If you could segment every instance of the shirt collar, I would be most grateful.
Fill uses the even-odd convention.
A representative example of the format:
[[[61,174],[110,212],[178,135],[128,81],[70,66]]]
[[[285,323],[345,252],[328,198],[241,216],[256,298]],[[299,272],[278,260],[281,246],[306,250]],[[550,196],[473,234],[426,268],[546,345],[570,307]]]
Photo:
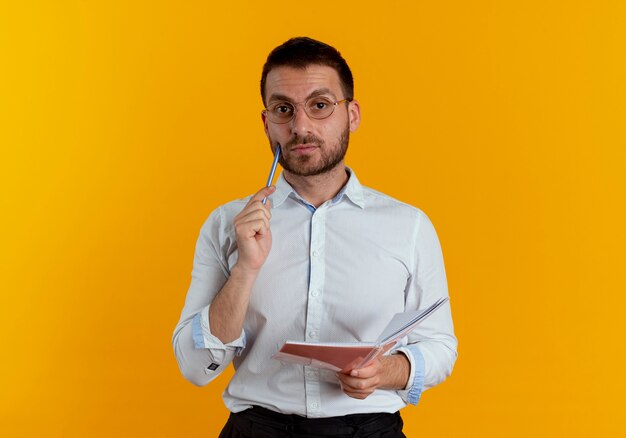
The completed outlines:
[[[345,196],[353,203],[361,208],[365,207],[363,188],[355,174],[350,168],[346,167],[349,177],[348,182],[332,200],[332,204],[338,203]],[[290,184],[286,180],[282,171],[276,185],[276,190],[271,196],[272,209],[279,206],[292,194],[297,198],[301,198],[300,197]]]
[[[275,208],[281,205],[287,198],[291,193],[296,193],[295,191],[289,184],[284,177],[282,171],[276,184],[276,191],[270,196],[272,208]]]

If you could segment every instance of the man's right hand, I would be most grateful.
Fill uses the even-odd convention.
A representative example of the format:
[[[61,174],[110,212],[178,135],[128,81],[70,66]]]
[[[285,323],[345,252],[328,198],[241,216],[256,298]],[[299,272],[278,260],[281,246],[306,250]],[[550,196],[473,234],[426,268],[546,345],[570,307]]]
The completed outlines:
[[[231,271],[231,275],[214,299],[209,309],[210,332],[225,344],[233,341],[241,335],[243,324],[249,301],[252,288],[259,270],[265,261],[271,248],[270,214],[270,204],[269,199],[264,206],[262,200],[276,191],[274,186],[261,189],[251,198],[243,209],[234,219],[234,226],[239,255],[238,260]]]
[[[269,198],[264,206],[262,200],[272,194],[277,189],[273,186],[270,187],[265,187],[257,192],[248,202],[241,212],[234,219],[234,226],[239,255],[238,256],[237,267],[247,273],[256,274],[265,261],[271,248],[272,240],[270,225],[271,211]]]

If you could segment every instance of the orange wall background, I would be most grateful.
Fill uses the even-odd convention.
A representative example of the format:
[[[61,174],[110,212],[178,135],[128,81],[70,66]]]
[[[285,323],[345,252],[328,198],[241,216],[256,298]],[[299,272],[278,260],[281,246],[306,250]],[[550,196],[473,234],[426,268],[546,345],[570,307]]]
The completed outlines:
[[[352,140],[347,160],[365,184],[422,208],[435,223],[444,249],[460,354],[452,378],[424,394],[419,406],[403,410],[408,437],[624,436],[623,395],[626,391],[624,342],[626,186],[626,4],[622,1],[424,1],[277,3],[266,2],[82,1],[3,2],[0,6],[0,347],[0,435],[72,437],[216,436],[227,416],[220,397],[229,375],[203,388],[194,387],[179,374],[170,341],[188,286],[196,237],[205,218],[218,205],[253,192],[264,183],[271,159],[260,121],[259,75],[267,52],[293,35],[309,35],[337,46],[353,68],[364,121]]]

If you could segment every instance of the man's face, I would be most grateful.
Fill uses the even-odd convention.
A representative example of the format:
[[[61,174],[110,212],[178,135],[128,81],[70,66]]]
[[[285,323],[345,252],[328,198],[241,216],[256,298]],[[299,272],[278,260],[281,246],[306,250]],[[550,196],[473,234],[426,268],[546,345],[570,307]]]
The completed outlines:
[[[360,121],[359,104],[355,101],[342,103],[337,105],[332,115],[324,119],[313,119],[305,112],[303,103],[312,96],[326,96],[333,102],[345,99],[337,72],[331,66],[311,65],[304,69],[297,69],[289,67],[276,67],[268,73],[266,81],[267,107],[276,102],[288,102],[296,106],[296,113],[292,120],[283,124],[274,123],[263,113],[264,128],[273,151],[280,142],[282,155],[280,162],[285,171],[300,176],[310,176],[325,173],[343,163],[349,140],[349,133],[355,131]]]

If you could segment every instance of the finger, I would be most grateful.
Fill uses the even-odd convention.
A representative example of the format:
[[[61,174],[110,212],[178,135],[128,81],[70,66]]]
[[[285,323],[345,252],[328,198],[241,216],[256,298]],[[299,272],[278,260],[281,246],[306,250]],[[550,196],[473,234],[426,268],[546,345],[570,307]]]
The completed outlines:
[[[262,214],[268,221],[271,217],[271,213],[268,206],[264,206],[260,201],[255,201],[248,204],[235,216],[234,221],[236,223],[247,218],[251,215],[254,217],[257,217],[253,215]]]
[[[269,233],[270,230],[269,223],[267,220],[258,219],[236,224],[235,227],[236,233],[238,236],[242,236],[246,238],[250,238],[258,236],[263,236]]]
[[[361,389],[344,386],[343,391],[344,393],[349,394],[371,394],[377,388],[367,388]]]
[[[344,388],[344,393],[348,394],[359,395],[368,395],[374,392],[375,388],[358,389]]]
[[[355,392],[368,392],[373,391],[376,387],[376,381],[370,380],[364,380],[362,381],[348,382],[344,382],[344,387],[348,390]]]
[[[264,220],[269,222],[271,216],[270,212],[263,207],[259,206],[249,210],[245,210],[239,213],[235,218],[234,222],[238,224],[256,220]],[[255,205],[260,203],[257,202]]]
[[[372,390],[376,388],[379,382],[379,378],[377,376],[370,378],[356,378],[345,375],[340,375],[339,378],[341,385],[345,388],[352,391],[358,392],[363,391]]]
[[[343,391],[345,394],[353,398],[360,399],[364,399],[370,395],[375,391],[373,390],[353,390],[348,388],[344,388]]]
[[[352,398],[363,400],[367,398],[372,393],[361,393],[347,392],[343,392],[347,395]]]
[[[256,201],[261,201],[275,192],[276,188],[275,186],[271,186],[269,187],[265,187],[261,189],[251,197],[247,204],[250,204]]]
[[[373,377],[379,374],[382,369],[382,365],[379,360],[376,360],[369,365],[363,368],[355,369],[350,372],[350,375],[354,377],[364,378],[368,378]]]

